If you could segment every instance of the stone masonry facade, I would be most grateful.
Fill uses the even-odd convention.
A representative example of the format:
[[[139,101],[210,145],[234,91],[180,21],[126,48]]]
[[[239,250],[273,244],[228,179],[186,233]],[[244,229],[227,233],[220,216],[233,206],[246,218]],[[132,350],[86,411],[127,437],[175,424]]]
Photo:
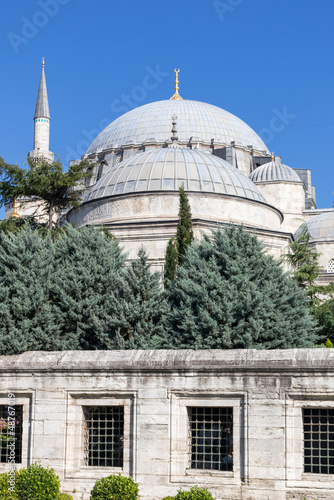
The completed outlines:
[[[8,394],[15,395],[15,406],[18,413],[22,411],[22,426],[17,431],[22,447],[18,467],[35,462],[53,467],[60,477],[63,491],[72,494],[75,500],[88,500],[95,480],[116,473],[132,476],[139,485],[142,500],[158,500],[168,495],[175,495],[179,488],[188,489],[195,484],[208,488],[217,500],[303,500],[334,500],[334,350],[318,348],[268,351],[245,350],[167,351],[112,351],[28,352],[21,355],[0,357],[1,382],[0,401],[2,416],[8,406]],[[3,473],[10,468],[2,449],[0,469]]]

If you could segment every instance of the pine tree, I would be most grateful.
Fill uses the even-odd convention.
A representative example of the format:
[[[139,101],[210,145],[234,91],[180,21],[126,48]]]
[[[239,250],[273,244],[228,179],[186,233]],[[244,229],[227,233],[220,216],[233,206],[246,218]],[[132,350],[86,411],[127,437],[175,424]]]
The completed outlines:
[[[154,349],[159,348],[165,331],[163,326],[162,319],[167,309],[167,303],[161,287],[159,272],[152,273],[145,250],[141,248],[138,253],[138,258],[134,260],[117,276],[114,291],[114,298],[111,303],[109,326],[108,332],[109,340],[106,344],[106,348],[123,349]]]
[[[53,306],[57,313],[58,320],[65,338],[72,340],[73,348],[92,349],[98,349],[105,348],[107,338],[106,334],[110,319],[110,310],[111,304],[114,299],[115,276],[125,263],[125,256],[122,252],[117,241],[113,238],[107,237],[103,232],[91,227],[86,227],[79,230],[69,227],[64,235],[56,240],[55,255],[55,265],[56,269],[54,283],[54,293]]]
[[[52,228],[54,214],[60,214],[64,209],[75,208],[81,205],[81,198],[85,188],[84,182],[86,178],[91,177],[93,165],[87,160],[83,160],[76,164],[70,166],[67,172],[64,172],[63,166],[59,160],[50,163],[44,160],[36,164],[30,159],[28,159],[29,168],[25,169],[7,163],[0,156],[0,207],[11,202],[16,198],[38,198],[42,205],[44,212],[48,217],[48,228]]]
[[[307,300],[304,293],[291,278],[284,274],[280,266],[272,257],[265,255],[263,247],[256,237],[251,235],[241,228],[228,227],[223,230],[214,231],[211,237],[207,236],[198,244],[189,247],[185,257],[184,265],[178,268],[176,280],[169,289],[170,312],[166,323],[169,331],[169,345],[175,348],[250,348],[273,349],[312,346],[318,338],[315,323],[309,312]]]
[[[54,271],[54,250],[51,238],[43,238],[36,232],[26,227],[17,233],[3,234],[1,239],[0,256],[0,350],[1,354],[13,354],[29,350],[54,350],[70,348],[70,344],[61,342],[61,332],[51,305],[50,296],[52,289],[52,279]]]
[[[192,227],[192,218],[190,206],[188,198],[182,185],[179,189],[179,219],[178,221],[176,238],[171,238],[169,241],[166,252],[165,267],[164,279],[165,287],[167,287],[170,281],[174,280],[177,267],[183,264],[184,256],[189,245],[190,245],[194,238]]]

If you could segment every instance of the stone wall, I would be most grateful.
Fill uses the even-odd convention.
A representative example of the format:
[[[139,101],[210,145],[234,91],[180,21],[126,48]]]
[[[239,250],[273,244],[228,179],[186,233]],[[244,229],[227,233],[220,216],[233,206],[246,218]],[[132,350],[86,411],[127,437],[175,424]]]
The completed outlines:
[[[304,473],[303,409],[334,411],[334,349],[319,348],[277,351],[238,350],[230,351],[213,350],[199,351],[117,351],[27,352],[19,356],[0,356],[1,386],[1,405],[7,405],[9,391],[15,394],[16,405],[23,405],[23,442],[22,467],[35,461],[54,468],[61,478],[62,490],[72,494],[75,500],[88,500],[90,491],[96,479],[115,473],[131,474],[139,484],[142,500],[162,499],[165,495],[174,495],[180,487],[188,489],[195,484],[208,488],[217,500],[280,500],[301,499],[334,500],[333,482],[334,476],[330,473]],[[194,469],[192,464],[189,413],[191,408],[229,411],[233,417],[233,454],[232,441],[228,443],[228,455],[233,457],[233,470]],[[123,458],[121,467],[92,466],[87,463],[87,424],[83,409],[102,406],[121,407],[124,412]],[[333,431],[328,427],[329,449],[334,443]],[[8,464],[0,463],[1,472],[10,469]]]

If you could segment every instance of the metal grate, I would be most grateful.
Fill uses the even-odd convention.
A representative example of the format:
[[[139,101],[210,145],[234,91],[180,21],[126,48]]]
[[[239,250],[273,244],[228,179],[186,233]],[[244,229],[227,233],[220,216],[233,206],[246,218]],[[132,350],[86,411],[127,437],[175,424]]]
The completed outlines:
[[[233,471],[233,408],[221,407],[188,407],[189,414],[190,450],[190,460],[192,469],[201,469],[227,471]]]
[[[329,273],[334,273],[334,259],[331,259],[328,264],[327,271]]]
[[[22,414],[23,410],[22,406],[16,406],[0,405],[0,421],[1,443],[1,463],[12,462],[14,458],[15,463],[22,463]]]
[[[334,409],[303,409],[304,441],[304,472],[309,473],[334,474]]]
[[[124,423],[124,406],[95,406],[93,407],[84,407],[84,413],[86,425],[85,446],[85,461],[88,466],[93,466],[123,467],[123,445]]]

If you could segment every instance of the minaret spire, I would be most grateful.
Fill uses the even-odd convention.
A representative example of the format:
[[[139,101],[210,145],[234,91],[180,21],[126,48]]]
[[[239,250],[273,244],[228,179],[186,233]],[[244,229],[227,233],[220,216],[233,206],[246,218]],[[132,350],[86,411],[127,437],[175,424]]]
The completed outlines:
[[[53,162],[54,158],[54,154],[49,151],[50,125],[50,115],[47,91],[45,75],[45,61],[43,56],[42,61],[42,69],[34,117],[34,147],[33,151],[29,152],[28,157],[37,162],[44,158],[48,161]]]
[[[39,118],[45,118],[50,120],[50,116],[46,84],[45,73],[44,66],[45,68],[45,61],[43,56],[42,61],[42,71],[40,81],[35,111],[34,119]]]

